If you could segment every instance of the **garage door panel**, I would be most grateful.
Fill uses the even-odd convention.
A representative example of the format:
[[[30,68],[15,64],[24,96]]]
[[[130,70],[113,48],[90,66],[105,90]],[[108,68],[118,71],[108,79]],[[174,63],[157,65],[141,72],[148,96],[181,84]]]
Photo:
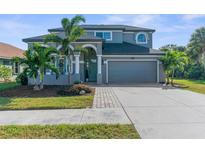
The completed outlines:
[[[135,83],[156,82],[157,78],[156,72],[157,72],[156,62],[154,61],[132,61],[110,61],[108,67],[108,79],[109,83]]]

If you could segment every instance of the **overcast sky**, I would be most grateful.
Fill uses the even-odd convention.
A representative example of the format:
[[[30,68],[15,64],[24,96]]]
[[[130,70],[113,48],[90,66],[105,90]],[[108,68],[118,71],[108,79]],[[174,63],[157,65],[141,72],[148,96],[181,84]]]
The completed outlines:
[[[98,15],[91,14],[89,15],[83,15],[86,19],[86,24],[123,24],[136,26],[150,28],[155,29],[156,31],[153,36],[153,47],[157,49],[158,48],[164,45],[169,44],[186,45],[190,38],[191,33],[197,28],[205,26],[205,15],[104,15],[106,14]],[[60,27],[60,22],[63,17],[71,18],[75,15],[59,15],[51,14],[49,15],[0,15],[0,42],[3,42],[11,44],[23,49],[26,49],[26,44],[21,40],[24,38],[36,36],[48,33],[47,32],[47,29],[53,28]]]

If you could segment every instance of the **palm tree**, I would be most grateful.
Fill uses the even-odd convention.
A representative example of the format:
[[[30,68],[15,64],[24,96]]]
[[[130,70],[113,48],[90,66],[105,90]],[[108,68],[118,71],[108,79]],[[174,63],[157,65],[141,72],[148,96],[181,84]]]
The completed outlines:
[[[71,84],[71,58],[70,58],[73,54],[74,50],[73,52],[70,48],[71,43],[74,42],[80,38],[84,33],[84,29],[79,26],[83,21],[83,23],[85,22],[85,18],[84,17],[80,15],[77,15],[71,19],[65,18],[62,19],[61,22],[62,27],[64,32],[64,36],[63,38],[59,36],[56,34],[51,34],[47,36],[46,35],[45,42],[46,43],[52,42],[58,44],[56,45],[60,45],[60,49],[57,49],[61,52],[59,53],[66,55],[68,59],[68,68],[69,80],[69,84]]]
[[[48,69],[55,73],[56,74],[56,78],[58,78],[59,74],[58,70],[52,62],[52,56],[53,54],[57,54],[58,53],[56,49],[53,47],[49,47],[43,46],[39,44],[35,44],[37,43],[33,44],[33,52],[35,53],[33,53],[36,60],[36,65],[38,66],[40,79],[40,90],[43,89],[43,81],[46,68],[47,69]]]
[[[35,56],[34,57],[34,52],[30,49],[29,49],[24,52],[24,56],[23,58],[15,57],[14,56],[13,61],[17,62],[22,65],[24,65],[24,69],[22,73],[25,73],[26,75],[27,76],[34,79],[34,83],[35,83],[34,89],[37,89],[38,88],[37,81],[38,72],[39,68],[37,64],[37,60]]]

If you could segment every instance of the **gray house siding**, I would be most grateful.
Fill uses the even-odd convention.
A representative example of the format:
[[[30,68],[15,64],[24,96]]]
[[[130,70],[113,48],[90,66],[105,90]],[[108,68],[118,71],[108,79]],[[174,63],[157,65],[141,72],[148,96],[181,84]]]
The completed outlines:
[[[139,32],[135,32],[131,33],[133,32],[129,33],[131,32],[125,33],[127,32],[123,33],[123,41],[134,44],[136,44],[136,34]],[[152,48],[152,33],[146,33],[148,38],[148,40],[147,44],[140,44],[140,45],[145,47]]]
[[[112,40],[106,41],[106,43],[122,43],[123,41],[123,33],[118,31],[107,30],[112,32]],[[89,36],[95,36],[95,31],[90,31],[86,32],[86,35]],[[101,30],[96,30],[99,31]]]
[[[57,80],[55,75],[45,75],[44,78],[44,84],[47,85],[68,85],[68,75],[60,75],[58,79]],[[34,78],[29,78],[28,83],[30,85],[34,85],[35,83],[33,79]],[[40,82],[39,77],[37,79],[37,83],[38,83]]]

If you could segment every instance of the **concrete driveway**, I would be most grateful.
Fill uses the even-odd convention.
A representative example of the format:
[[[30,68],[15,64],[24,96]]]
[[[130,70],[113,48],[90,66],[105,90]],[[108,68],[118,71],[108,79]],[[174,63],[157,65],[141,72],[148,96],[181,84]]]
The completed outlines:
[[[205,138],[205,95],[192,92],[184,90],[177,89],[173,89],[165,90],[159,87],[116,87],[111,87],[119,100],[128,116],[134,124],[139,133],[142,138],[192,138]]]

